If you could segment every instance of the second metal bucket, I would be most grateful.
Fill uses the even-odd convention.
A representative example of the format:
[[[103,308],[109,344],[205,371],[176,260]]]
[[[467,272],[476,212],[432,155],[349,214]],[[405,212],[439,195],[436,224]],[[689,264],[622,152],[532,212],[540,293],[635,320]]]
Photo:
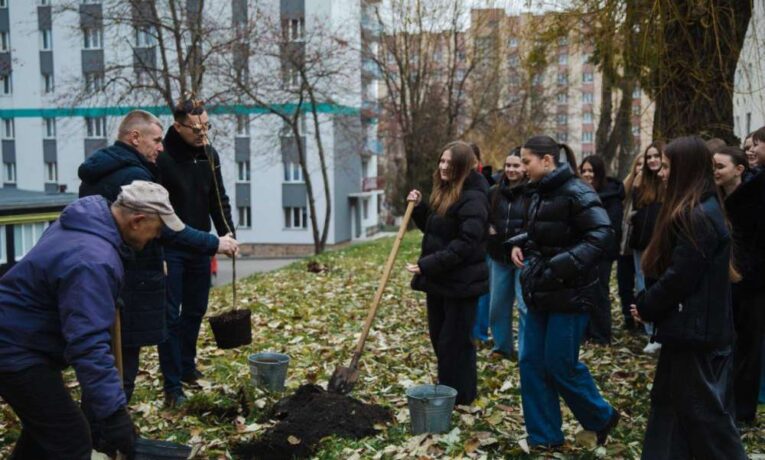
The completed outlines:
[[[285,386],[287,371],[289,363],[289,357],[284,354],[272,352],[260,352],[262,353],[251,354],[248,358],[249,365],[253,384],[269,391],[283,391]]]
[[[408,388],[406,392],[410,414],[412,434],[431,433],[443,433],[449,431],[451,424],[451,417],[458,391],[448,386],[442,385],[423,384]]]

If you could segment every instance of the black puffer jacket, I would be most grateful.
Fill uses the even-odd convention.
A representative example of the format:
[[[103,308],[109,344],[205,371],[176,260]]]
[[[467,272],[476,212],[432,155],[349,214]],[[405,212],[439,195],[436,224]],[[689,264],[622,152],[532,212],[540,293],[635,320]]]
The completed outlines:
[[[624,187],[621,181],[608,177],[601,190],[598,190],[598,196],[609,217],[615,236],[606,253],[608,260],[616,260],[619,254],[619,243],[621,239],[622,232],[623,204],[625,193]]]
[[[489,220],[490,229],[492,227],[495,233],[489,232],[487,243],[488,254],[493,260],[506,264],[511,264],[509,253],[503,245],[506,240],[522,232],[526,199],[525,192],[526,186],[525,182],[511,186],[504,174],[497,184],[491,187],[489,194],[490,211]]]
[[[630,236],[629,245],[631,249],[639,251],[644,251],[650,242],[658,216],[661,207],[661,203],[657,202],[638,208],[638,191],[633,189],[633,195],[632,200],[634,213],[632,217],[632,232]]]
[[[576,313],[588,311],[596,304],[598,287],[597,264],[613,243],[614,235],[607,214],[594,190],[575,176],[567,165],[562,165],[535,184],[530,185],[530,199],[526,215],[527,238],[524,255],[528,263],[523,268],[521,277],[524,299],[529,309],[561,313]]]
[[[720,204],[714,195],[710,195],[691,211],[691,222],[695,241],[691,241],[677,229],[672,230],[673,245],[670,265],[650,287],[637,299],[637,307],[642,319],[656,323],[656,340],[666,347],[696,350],[709,350],[730,345],[734,340],[729,273],[729,264],[731,239],[727,229]]]
[[[420,203],[415,209],[412,216],[415,223],[424,233],[421,254],[418,263],[422,275],[415,275],[412,281],[412,288],[421,291],[460,298],[476,297],[488,292],[488,269],[486,263],[486,239],[489,209],[488,196],[488,183],[481,174],[472,171],[466,179],[459,199],[441,216],[431,210],[425,202]]]
[[[732,260],[743,278],[737,288],[749,290],[758,290],[765,289],[765,172],[761,171],[752,176],[725,199],[725,209],[732,228]]]

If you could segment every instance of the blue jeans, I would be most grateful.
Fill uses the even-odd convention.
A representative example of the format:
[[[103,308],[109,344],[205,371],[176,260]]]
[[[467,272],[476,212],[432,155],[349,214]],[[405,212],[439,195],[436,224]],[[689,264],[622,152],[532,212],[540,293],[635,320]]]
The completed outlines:
[[[490,311],[490,292],[479,297],[477,305],[475,321],[474,321],[471,335],[473,340],[488,341],[489,339]]]
[[[523,347],[525,330],[526,321],[528,310],[524,299],[520,279],[520,277],[522,270],[516,268],[514,277],[515,289],[515,295],[517,300],[518,316],[518,355],[519,358],[523,351]]]
[[[642,291],[646,289],[646,284],[644,275],[641,267],[642,255],[641,251],[634,250],[635,278],[635,289],[636,293],[640,293]],[[653,334],[653,323],[645,322],[644,327],[645,331],[649,336]]]
[[[579,361],[579,347],[588,322],[588,314],[565,314],[530,311],[527,316],[520,357],[521,391],[525,422],[530,445],[555,445],[563,443],[564,439],[559,398],[562,397],[584,429],[594,431],[604,429],[613,413],[613,408],[604,400],[586,366]]]
[[[494,340],[494,351],[500,352],[508,356],[512,354],[514,346],[512,323],[513,323],[513,305],[516,298],[519,304],[519,311],[525,311],[525,305],[521,294],[519,277],[520,272],[515,266],[489,259],[490,274],[490,323],[491,333]],[[519,341],[522,330],[519,317]]]
[[[181,378],[195,374],[196,345],[202,320],[207,309],[211,276],[209,256],[167,248],[165,253],[168,269],[166,289],[168,306],[167,324],[168,328],[168,339],[158,346],[161,370],[164,378],[164,392],[174,394],[182,394]]]

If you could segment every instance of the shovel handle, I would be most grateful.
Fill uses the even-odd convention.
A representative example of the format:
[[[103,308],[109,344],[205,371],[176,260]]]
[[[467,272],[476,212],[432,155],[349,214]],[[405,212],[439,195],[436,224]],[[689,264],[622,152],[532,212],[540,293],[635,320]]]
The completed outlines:
[[[353,356],[351,362],[350,368],[355,369],[357,365],[364,348],[365,342],[368,336],[371,325],[376,315],[384,290],[387,285],[397,255],[404,236],[415,205],[415,201],[409,201],[392,248],[384,267],[383,274],[376,292]]]

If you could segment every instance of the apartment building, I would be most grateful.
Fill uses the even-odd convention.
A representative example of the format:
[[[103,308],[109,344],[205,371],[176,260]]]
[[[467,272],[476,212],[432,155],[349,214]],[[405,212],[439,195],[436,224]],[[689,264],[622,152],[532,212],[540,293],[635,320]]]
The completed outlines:
[[[733,102],[735,134],[743,140],[751,132],[765,125],[765,56],[764,52],[765,48],[765,0],[754,0],[753,5],[753,10],[743,47],[740,55],[735,77]]]
[[[40,192],[76,192],[79,186],[77,168],[90,153],[113,142],[120,117],[136,107],[156,113],[167,127],[173,122],[169,110],[157,94],[135,90],[115,101],[113,97],[95,97],[78,101],[70,97],[75,88],[87,94],[97,93],[109,84],[109,70],[123,63],[127,75],[139,82],[152,77],[146,71],[173,49],[161,50],[154,32],[140,23],[140,7],[132,13],[137,25],[110,26],[109,10],[118,0],[0,0],[0,137],[2,141],[1,187]],[[304,146],[307,168],[312,176],[318,223],[323,223],[326,206],[314,126],[304,115],[297,137],[261,105],[228,103],[210,107],[213,143],[220,154],[225,185],[230,198],[238,237],[249,253],[274,256],[309,253],[313,247],[306,183],[298,163],[297,144]],[[332,103],[320,103],[317,112],[332,202],[327,244],[331,246],[371,235],[379,229],[378,208],[383,186],[377,174],[377,156],[382,151],[377,134],[377,82],[358,52],[344,63],[345,87],[334,95]],[[285,41],[278,46],[293,53],[306,53],[306,40],[317,27],[343,31],[348,48],[374,47],[379,34],[368,18],[377,0],[207,0],[185,0],[185,15],[200,12],[223,24],[244,25],[258,12],[265,20],[281,26]],[[272,77],[289,84],[285,62],[251,61],[233,51],[233,56],[221,56],[210,62],[231,63],[253,73],[262,65],[273,67]],[[225,89],[210,70],[205,77],[203,98]]]

